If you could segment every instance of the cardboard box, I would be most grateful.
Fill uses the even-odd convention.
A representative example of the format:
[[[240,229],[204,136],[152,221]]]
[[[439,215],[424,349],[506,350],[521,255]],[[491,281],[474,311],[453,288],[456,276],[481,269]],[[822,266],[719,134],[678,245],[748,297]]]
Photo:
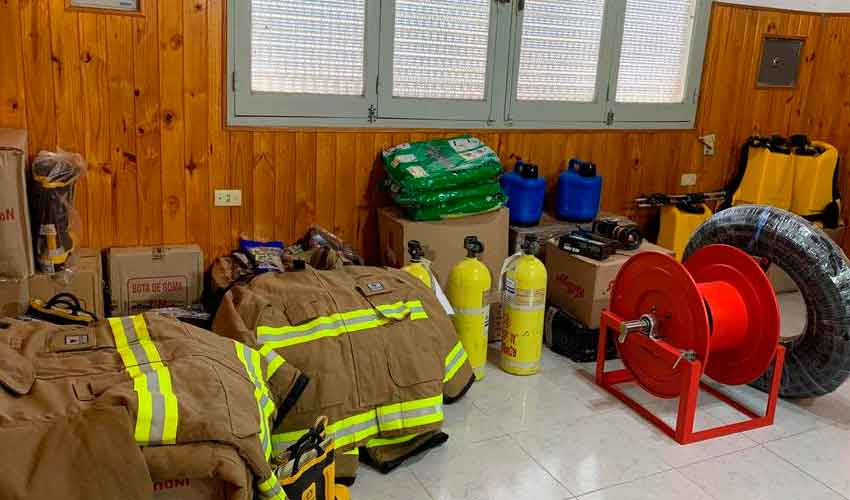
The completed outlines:
[[[110,315],[115,316],[131,315],[157,308],[192,305],[200,302],[203,289],[203,252],[196,244],[184,246],[113,248],[107,254],[110,300]]]
[[[462,247],[465,236],[477,236],[486,248],[480,259],[490,270],[494,288],[504,262],[508,255],[508,242],[509,222],[508,211],[505,207],[497,211],[478,215],[432,222],[418,222],[405,219],[397,206],[379,209],[380,254],[382,264],[391,267],[401,267],[409,263],[409,256],[407,250],[407,241],[416,240],[421,242],[425,251],[425,257],[432,262],[432,271],[443,288],[447,287],[449,274],[454,265],[466,256],[466,250]]]
[[[16,279],[29,277],[35,272],[26,183],[27,147],[26,130],[10,129],[0,129],[0,277]]]
[[[673,251],[645,242],[639,249],[632,251],[620,251],[615,255],[604,261],[598,261],[561,250],[555,241],[547,242],[546,265],[548,273],[548,302],[570,313],[589,328],[594,329],[599,328],[601,311],[609,306],[611,289],[618,272],[625,262],[632,256],[642,252],[651,251],[661,252],[675,258]]]
[[[29,298],[28,279],[19,279],[17,280],[0,280],[0,317],[15,317],[24,314],[28,308]]]
[[[105,318],[104,295],[104,285],[100,252],[92,249],[81,249],[75,254],[76,266],[68,273],[57,273],[53,275],[38,273],[29,279],[29,296],[47,302],[56,295],[63,293],[71,293],[79,299],[84,309],[95,314],[100,319]]]
[[[162,480],[154,481],[153,486],[154,493],[153,500],[225,500],[229,497],[226,493],[225,485],[221,480],[215,479],[175,479],[173,480]]]

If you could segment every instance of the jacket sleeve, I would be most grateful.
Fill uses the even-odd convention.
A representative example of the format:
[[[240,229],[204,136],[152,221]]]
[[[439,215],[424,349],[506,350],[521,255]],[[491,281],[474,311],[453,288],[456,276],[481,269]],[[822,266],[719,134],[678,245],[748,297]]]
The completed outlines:
[[[233,288],[225,294],[216,312],[211,331],[221,336],[229,338],[253,347],[257,344],[256,326],[262,306],[258,297],[252,291],[240,286]]]
[[[424,294],[430,319],[434,323],[435,329],[439,334],[440,354],[444,369],[443,388],[444,401],[449,404],[463,397],[475,380],[473,372],[466,352],[461,343],[451,320],[430,289],[428,294]]]

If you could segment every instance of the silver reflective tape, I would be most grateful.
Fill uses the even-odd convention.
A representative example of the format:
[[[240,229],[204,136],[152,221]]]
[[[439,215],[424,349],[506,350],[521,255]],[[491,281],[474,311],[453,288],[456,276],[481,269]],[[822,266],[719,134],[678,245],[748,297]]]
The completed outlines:
[[[271,445],[270,440],[270,434],[266,417],[263,410],[265,406],[264,400],[269,401],[265,394],[261,389],[261,382],[262,378],[259,374],[259,368],[254,365],[251,349],[243,344],[242,348],[248,371],[249,377],[261,395],[261,399],[257,401],[258,405],[258,410],[260,421],[260,427],[261,441],[264,451],[269,450]]]
[[[137,333],[136,335],[135,326],[132,317],[122,317],[120,320],[124,329],[125,335],[127,339],[127,343],[131,345],[138,342]]]
[[[410,419],[440,413],[442,410],[442,405],[436,405],[434,406],[388,414],[378,416],[379,423],[384,425],[398,420]]]
[[[344,437],[351,435],[377,425],[376,419],[371,419],[364,422],[356,424],[353,424],[344,428],[334,432],[334,438],[338,439]]]
[[[261,495],[265,498],[284,498],[282,489],[279,483],[275,481],[270,489],[264,491],[260,491]]]
[[[140,371],[144,376],[147,389],[150,394],[152,406],[151,415],[151,424],[149,444],[156,444],[164,442],[165,418],[165,396],[161,393],[159,374],[154,368],[147,354],[139,340],[132,317],[123,317],[121,320],[125,335],[128,341],[128,346],[133,353]]]
[[[373,314],[368,315],[347,320],[341,319],[328,323],[320,324],[306,330],[299,331],[282,334],[268,333],[260,335],[258,340],[261,343],[285,341],[301,337],[308,336],[321,331],[335,330],[344,326],[358,324],[367,322],[377,320],[377,316]]]
[[[450,361],[446,367],[445,372],[446,374],[450,372],[455,368],[457,364],[459,364],[465,355],[465,351],[462,346],[461,347],[456,354]]]

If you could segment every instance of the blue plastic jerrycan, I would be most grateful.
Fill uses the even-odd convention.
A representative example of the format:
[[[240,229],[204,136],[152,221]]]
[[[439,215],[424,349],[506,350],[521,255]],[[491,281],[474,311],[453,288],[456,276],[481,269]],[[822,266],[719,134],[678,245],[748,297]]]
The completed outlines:
[[[599,211],[603,178],[597,174],[596,164],[578,159],[571,159],[567,169],[559,176],[557,193],[556,216],[560,219],[578,222],[587,222],[595,219]]]
[[[503,191],[508,198],[507,205],[510,212],[510,221],[512,225],[525,226],[533,226],[538,224],[542,215],[544,200],[546,192],[546,180],[539,177],[539,169],[537,165],[525,162],[518,157],[513,171],[502,176],[501,183]]]

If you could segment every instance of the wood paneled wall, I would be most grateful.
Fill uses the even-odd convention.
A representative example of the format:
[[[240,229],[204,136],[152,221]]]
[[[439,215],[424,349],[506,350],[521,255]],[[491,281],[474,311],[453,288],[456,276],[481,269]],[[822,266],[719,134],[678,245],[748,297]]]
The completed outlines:
[[[86,245],[97,246],[198,242],[209,257],[229,252],[240,234],[293,241],[313,222],[329,227],[373,258],[377,239],[374,208],[385,202],[375,189],[381,170],[376,160],[382,149],[401,142],[449,135],[458,131],[281,129],[243,130],[225,128],[223,115],[224,13],[226,0],[149,0],[144,18],[66,11],[65,0],[0,0],[0,126],[29,128],[30,153],[57,147],[85,154],[90,169],[77,194]],[[505,161],[512,152],[540,163],[543,173],[552,181],[568,157],[579,156],[596,161],[605,177],[603,203],[606,209],[644,216],[631,210],[631,199],[643,192],[662,191],[677,192],[681,173],[698,173],[697,191],[721,189],[735,168],[738,147],[749,135],[802,133],[837,144],[845,158],[850,158],[850,57],[850,17],[772,11],[717,4],[714,8],[697,129],[681,131],[478,131]],[[765,32],[807,37],[800,82],[794,90],[756,90],[755,72],[761,41]],[[243,189],[242,208],[213,208],[212,193],[215,188]],[[718,154],[704,158],[697,136],[717,133]],[[841,184],[848,194],[847,169]]]

